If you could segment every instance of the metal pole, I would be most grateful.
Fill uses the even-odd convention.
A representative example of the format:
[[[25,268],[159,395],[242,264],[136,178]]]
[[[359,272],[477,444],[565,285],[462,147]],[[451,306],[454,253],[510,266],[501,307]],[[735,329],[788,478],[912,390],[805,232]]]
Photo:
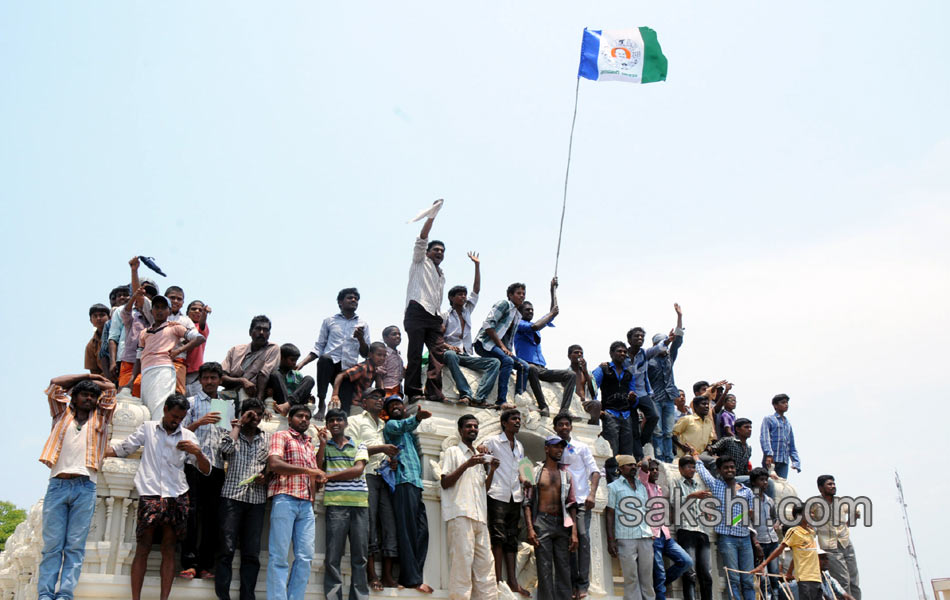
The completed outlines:
[[[569,142],[568,154],[562,204],[562,211],[561,215],[555,265],[554,276],[557,276],[563,229],[564,220],[566,209],[566,204],[572,147],[573,137],[576,120],[579,90],[580,77],[578,77],[575,93],[575,100]]]

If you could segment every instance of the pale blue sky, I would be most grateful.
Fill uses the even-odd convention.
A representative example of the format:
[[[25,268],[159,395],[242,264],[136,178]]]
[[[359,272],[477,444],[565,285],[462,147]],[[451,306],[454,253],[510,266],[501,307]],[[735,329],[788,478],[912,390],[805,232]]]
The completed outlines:
[[[913,589],[892,479],[895,465],[902,469],[925,578],[945,576],[945,483],[930,474],[929,465],[943,458],[944,427],[932,432],[946,361],[948,262],[950,130],[946,2],[767,3],[521,3],[459,7],[433,3],[257,4],[7,2],[0,5],[0,192],[9,225],[0,243],[6,285],[0,303],[10,322],[0,355],[11,373],[4,496],[24,506],[42,497],[47,471],[35,460],[49,427],[41,392],[51,375],[81,371],[82,349],[91,332],[86,309],[128,278],[126,262],[132,254],[154,255],[175,284],[214,307],[207,358],[220,359],[229,346],[244,341],[250,317],[263,311],[274,320],[273,340],[309,348],[340,287],[359,285],[374,339],[385,325],[400,322],[411,242],[419,227],[404,222],[437,197],[447,198],[433,234],[446,241],[449,284],[471,282],[468,248],[483,253],[485,309],[514,279],[528,282],[528,296],[541,303],[552,269],[582,28],[654,27],[670,63],[668,82],[643,86],[582,81],[561,269],[561,318],[545,339],[545,354],[557,366],[568,343],[581,342],[593,363],[633,324],[663,332],[673,324],[672,302],[683,304],[688,332],[676,373],[682,388],[699,378],[735,380],[740,412],[759,424],[774,393],[787,392],[806,471],[792,479],[802,495],[812,494],[817,474],[835,472],[841,493],[872,496],[876,526],[853,532],[868,597],[912,598]]]

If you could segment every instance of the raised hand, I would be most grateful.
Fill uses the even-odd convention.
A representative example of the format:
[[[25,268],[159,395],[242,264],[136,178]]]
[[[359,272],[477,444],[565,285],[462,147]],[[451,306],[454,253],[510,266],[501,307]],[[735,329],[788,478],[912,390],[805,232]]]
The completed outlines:
[[[680,306],[678,303],[674,303],[674,309],[677,315],[677,316],[681,317],[682,315],[682,311]]]
[[[480,260],[478,252],[470,251],[466,254],[470,260],[477,265],[480,264]]]
[[[431,417],[432,413],[429,411],[423,409],[419,409],[416,415],[417,420],[423,420]]]
[[[129,263],[130,267],[134,270],[138,269],[140,265],[140,260],[138,256],[135,256],[130,259]]]

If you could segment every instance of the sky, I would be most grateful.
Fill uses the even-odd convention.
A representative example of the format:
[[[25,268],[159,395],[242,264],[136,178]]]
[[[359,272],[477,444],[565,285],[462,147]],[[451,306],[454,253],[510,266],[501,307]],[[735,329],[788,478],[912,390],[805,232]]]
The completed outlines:
[[[553,270],[582,29],[651,26],[670,62],[667,82],[643,85],[581,80],[559,274],[561,315],[543,340],[549,364],[565,366],[567,344],[581,343],[590,363],[607,359],[608,345],[635,324],[662,333],[675,324],[674,301],[683,305],[686,334],[674,374],[682,388],[699,379],[734,381],[739,413],[760,424],[775,393],[786,392],[804,470],[790,478],[802,496],[813,495],[818,474],[833,473],[840,493],[873,500],[873,525],[852,532],[867,597],[917,598],[894,483],[894,469],[901,472],[924,579],[949,576],[944,550],[946,479],[932,473],[942,456],[939,396],[946,360],[950,206],[950,86],[947,2],[907,1],[766,3],[526,2],[467,5],[436,3],[96,3],[7,2],[0,5],[0,195],[8,226],[0,241],[4,285],[0,306],[8,321],[0,356],[9,370],[2,498],[26,507],[43,496],[47,471],[36,459],[49,430],[43,390],[51,376],[82,371],[83,348],[92,333],[86,310],[128,278],[128,258],[153,255],[174,283],[213,307],[206,358],[220,360],[231,345],[245,342],[250,317],[265,312],[274,322],[271,340],[311,348],[322,319],[336,312],[336,291],[355,284],[374,339],[401,318],[411,246],[419,227],[405,222],[438,197],[446,200],[431,235],[445,241],[447,285],[472,283],[468,249],[482,253],[483,291],[476,322],[512,281],[525,281],[529,298],[543,307]]]

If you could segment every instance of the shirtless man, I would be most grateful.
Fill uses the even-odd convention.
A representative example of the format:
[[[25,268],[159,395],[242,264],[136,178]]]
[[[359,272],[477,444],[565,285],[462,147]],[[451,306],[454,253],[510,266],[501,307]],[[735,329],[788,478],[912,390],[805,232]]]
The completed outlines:
[[[591,416],[588,424],[595,425],[599,424],[601,409],[601,405],[597,398],[596,390],[593,379],[587,369],[583,348],[576,343],[568,347],[568,357],[570,361],[570,367],[576,375],[576,382],[575,393],[580,397],[583,408]]]
[[[534,472],[535,485],[529,491],[529,500],[524,509],[528,540],[535,548],[538,579],[538,600],[571,600],[572,590],[570,568],[570,553],[576,549],[578,542],[576,522],[576,505],[571,477],[566,465],[561,465],[560,461],[567,442],[556,435],[545,439],[545,461],[536,466]]]

